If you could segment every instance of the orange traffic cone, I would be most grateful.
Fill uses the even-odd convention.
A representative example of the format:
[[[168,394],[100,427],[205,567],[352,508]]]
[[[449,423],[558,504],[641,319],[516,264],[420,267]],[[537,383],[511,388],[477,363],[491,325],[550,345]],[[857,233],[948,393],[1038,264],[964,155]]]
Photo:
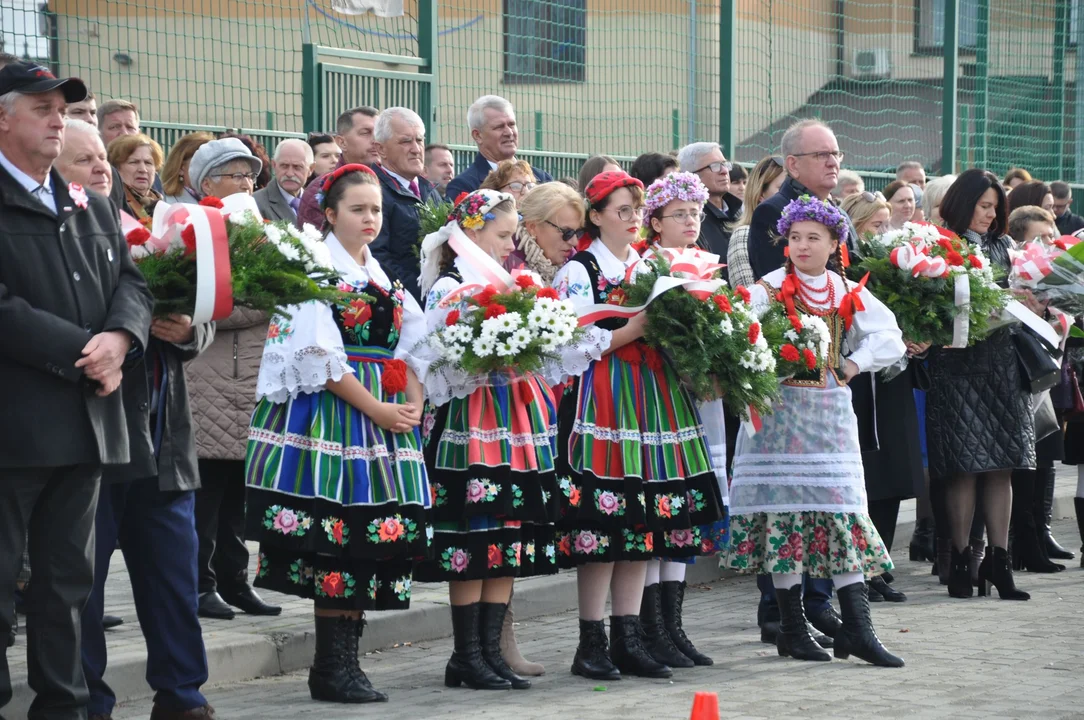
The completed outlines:
[[[718,697],[717,693],[707,692],[696,692],[695,695],[690,720],[719,720],[719,714]]]

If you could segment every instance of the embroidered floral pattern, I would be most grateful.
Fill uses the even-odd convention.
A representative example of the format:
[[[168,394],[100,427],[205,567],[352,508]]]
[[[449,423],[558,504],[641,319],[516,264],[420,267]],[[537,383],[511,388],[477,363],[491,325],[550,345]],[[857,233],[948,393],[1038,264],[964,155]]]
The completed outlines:
[[[257,565],[255,573],[257,578],[262,578],[267,576],[270,568],[270,564],[263,552],[259,552],[257,560]]]
[[[490,544],[488,547],[488,568],[492,569],[499,567],[503,564],[503,559],[502,546],[499,544]]]
[[[624,494],[622,493],[596,489],[594,493],[594,500],[598,511],[608,516],[624,516],[626,509],[626,504]]]
[[[389,543],[404,539],[409,543],[417,537],[417,523],[409,519],[404,519],[400,514],[372,521],[367,528],[370,541],[376,543]]]
[[[348,598],[355,595],[356,580],[350,573],[332,572],[318,572],[315,577],[315,594],[320,597],[332,598]]]
[[[510,567],[520,567],[521,563],[521,555],[522,547],[520,542],[514,542],[505,549],[505,563]]]
[[[575,533],[572,544],[575,552],[579,554],[590,555],[602,555],[610,545],[610,539],[608,535],[602,534],[587,530],[581,530]]]
[[[334,517],[327,517],[322,522],[322,527],[326,534],[328,541],[340,546],[345,546],[349,541],[349,529],[341,519]]]
[[[533,562],[535,559],[535,554],[536,550],[534,542],[529,542],[524,548],[527,558],[529,562]]]
[[[289,321],[279,316],[275,316],[270,323],[269,326],[265,344],[267,346],[275,345],[284,343],[293,333],[293,328]]]
[[[410,597],[412,584],[412,580],[410,576],[403,576],[388,584],[389,589],[396,597],[399,601],[407,601]]]
[[[544,549],[544,553],[547,559],[553,564],[556,560],[556,549],[554,544],[547,544]]]
[[[559,487],[567,500],[569,505],[573,507],[579,507],[581,500],[581,492],[580,487],[574,484],[569,477],[562,477],[559,482]]]
[[[512,504],[514,508],[521,508],[524,504],[524,495],[522,489],[517,485],[513,484],[511,487],[513,498]]]
[[[369,580],[368,587],[368,597],[372,600],[376,600],[377,588],[378,584],[375,576],[371,576]]]
[[[667,548],[681,548],[699,545],[701,536],[700,528],[696,528],[675,530],[664,533],[664,543]]]
[[[661,494],[656,498],[655,505],[655,512],[659,517],[668,518],[673,518],[673,513],[680,510],[684,503],[683,498],[670,494]]]
[[[470,559],[470,555],[465,549],[451,547],[446,549],[441,553],[440,560],[441,567],[446,571],[453,571],[458,573],[462,573],[467,569]]]
[[[483,479],[475,478],[468,481],[466,492],[466,502],[471,503],[476,503],[491,502],[495,500],[500,491],[500,486]]]
[[[436,414],[431,405],[427,403],[425,409],[422,420],[422,431],[423,443],[427,446],[433,429],[436,423]]]
[[[289,536],[303,537],[312,525],[312,520],[305,512],[284,507],[276,504],[266,508],[264,519],[262,524],[267,529]]]
[[[635,532],[626,528],[623,530],[624,542],[624,547],[626,551],[642,553],[651,553],[654,551],[653,532]]]
[[[704,510],[707,505],[702,492],[694,489],[689,489],[686,494],[686,499],[688,506],[690,512],[698,512]]]
[[[290,564],[289,571],[286,577],[293,583],[299,585],[306,585],[312,582],[314,572],[312,567],[308,565],[301,559],[297,559]]]
[[[438,507],[446,504],[448,492],[446,488],[441,483],[433,483],[430,487],[433,507]]]

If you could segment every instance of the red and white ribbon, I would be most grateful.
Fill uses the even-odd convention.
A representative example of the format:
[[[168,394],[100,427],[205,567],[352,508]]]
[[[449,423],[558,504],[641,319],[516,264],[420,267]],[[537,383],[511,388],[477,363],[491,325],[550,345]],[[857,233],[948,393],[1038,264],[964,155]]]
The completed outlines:
[[[954,302],[956,309],[953,326],[952,348],[966,348],[969,340],[970,306],[970,282],[969,273],[961,272],[955,275],[954,284]]]
[[[1012,262],[1014,272],[1017,277],[1026,284],[1033,287],[1052,272],[1051,257],[1041,243],[1032,242],[1026,244],[1023,249],[1015,253]]]
[[[166,205],[160,202],[155,210],[151,233],[156,243],[164,244],[166,248],[184,246],[180,236],[185,227],[192,226],[195,236],[196,288],[195,305],[192,320],[194,325],[227,318],[233,309],[232,280],[229,253],[228,232],[225,215],[217,209],[199,205],[182,204]]]
[[[897,267],[911,273],[912,277],[922,276],[935,278],[944,276],[948,271],[948,266],[945,260],[939,257],[932,257],[927,254],[925,243],[914,244],[908,243],[893,249],[890,254],[890,262]]]
[[[536,285],[542,285],[540,276],[522,268],[508,272],[456,227],[446,242],[466,264],[483,279],[484,283],[464,283],[440,300],[439,306],[445,307],[464,296],[476,293],[484,289],[485,285],[492,285],[498,293],[507,292],[516,286],[516,279],[522,275],[529,276]]]

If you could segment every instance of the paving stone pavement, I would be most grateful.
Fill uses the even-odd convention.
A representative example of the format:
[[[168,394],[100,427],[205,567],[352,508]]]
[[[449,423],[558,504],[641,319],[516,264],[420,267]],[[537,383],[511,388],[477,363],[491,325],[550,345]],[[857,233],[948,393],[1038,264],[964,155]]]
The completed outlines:
[[[544,663],[549,672],[528,691],[488,692],[443,688],[443,669],[451,650],[451,639],[416,643],[366,655],[361,663],[375,685],[392,697],[387,705],[343,706],[310,701],[304,672],[225,685],[204,690],[222,720],[264,720],[270,718],[507,718],[543,720],[688,718],[695,690],[718,692],[722,718],[853,718],[857,717],[982,719],[989,718],[1084,718],[1084,572],[1074,560],[1067,571],[1052,575],[1018,574],[1018,585],[1032,593],[1031,602],[1016,603],[990,598],[953,601],[928,573],[929,565],[906,561],[906,546],[897,550],[896,586],[910,596],[907,603],[873,605],[874,621],[884,643],[908,662],[904,669],[875,668],[855,660],[811,664],[777,657],[774,648],[760,643],[755,620],[755,588],[752,578],[742,577],[690,588],[685,615],[688,634],[717,661],[713,667],[676,671],[673,680],[626,679],[612,683],[598,683],[571,676],[568,670],[576,645],[576,616],[571,612],[537,618],[519,625],[516,632],[525,656]],[[115,720],[146,719],[149,714],[149,699],[124,702],[114,713]],[[1077,534],[1073,521],[1059,521],[1054,533],[1075,550]],[[285,623],[309,622],[300,608],[281,620]]]

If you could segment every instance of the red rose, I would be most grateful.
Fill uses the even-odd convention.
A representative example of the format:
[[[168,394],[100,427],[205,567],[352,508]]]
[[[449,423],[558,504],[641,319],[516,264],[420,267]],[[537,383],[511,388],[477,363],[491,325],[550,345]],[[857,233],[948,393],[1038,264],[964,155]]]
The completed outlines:
[[[661,354],[653,348],[645,346],[643,354],[645,362],[652,371],[657,372],[661,371],[663,367],[663,362]]]
[[[142,246],[152,237],[149,231],[143,227],[132,229],[126,236],[126,241],[129,246]]]
[[[196,253],[196,237],[194,228],[192,225],[188,225],[181,231],[181,238],[186,249],[186,254],[190,255]]]
[[[760,325],[755,322],[750,325],[748,333],[748,337],[750,344],[755,344],[759,336],[760,332]]]
[[[732,306],[729,299],[724,295],[715,295],[712,299],[715,304],[720,311],[728,314],[732,313]]]
[[[808,348],[804,348],[802,351],[802,355],[809,370],[813,370],[816,366],[816,357],[812,351]]]
[[[497,292],[493,285],[487,285],[482,291],[474,295],[473,298],[475,302],[482,306],[488,306],[492,301]]]
[[[372,310],[369,304],[363,299],[356,299],[351,301],[349,305],[343,310],[343,324],[348,330],[358,326],[364,326],[371,318],[372,314]]]
[[[614,352],[618,359],[628,364],[636,366],[640,365],[644,358],[643,353],[636,343],[631,343],[623,346]]]
[[[452,326],[459,320],[460,316],[460,311],[457,309],[453,309],[447,316],[445,320],[446,326]]]
[[[536,296],[538,298],[547,298],[557,300],[558,296],[556,290],[550,287],[546,287],[539,290]]]
[[[968,260],[972,268],[981,269],[982,265],[981,260],[975,255],[972,254],[968,256]]]
[[[738,286],[733,289],[742,299],[745,303],[749,303],[751,298],[750,292],[743,286]]]
[[[405,361],[395,359],[385,361],[381,382],[383,388],[386,393],[390,395],[394,395],[403,392],[407,389],[407,367]]]
[[[535,287],[535,283],[529,274],[522,274],[517,276],[515,282],[518,287],[524,289]]]
[[[214,208],[218,209],[222,209],[224,206],[221,200],[215,197],[208,196],[201,199],[198,204],[202,206]]]
[[[946,260],[949,265],[956,266],[960,266],[964,265],[964,259],[960,253],[954,250],[948,252],[946,256]]]
[[[797,348],[793,345],[788,343],[780,347],[780,355],[782,359],[788,362],[797,362],[800,360],[801,356]]]
[[[627,295],[624,289],[620,287],[617,287],[610,291],[606,300],[606,304],[618,305],[619,306],[624,306],[627,301]]]
[[[490,544],[488,548],[488,564],[489,568],[493,568],[500,567],[503,562],[503,555],[500,548],[495,544]]]
[[[653,551],[653,532],[647,532],[644,536],[644,543],[645,551],[649,552]]]
[[[503,305],[494,303],[489,305],[486,308],[484,316],[486,320],[503,315],[507,312],[507,308]]]
[[[571,556],[571,543],[569,535],[566,534],[561,536],[558,542],[558,549],[564,556]]]
[[[338,597],[344,591],[344,585],[341,574],[337,572],[327,573],[321,584],[322,591],[330,598]]]
[[[335,522],[332,526],[332,535],[337,544],[342,545],[343,543],[343,536],[344,522],[340,519]]]

